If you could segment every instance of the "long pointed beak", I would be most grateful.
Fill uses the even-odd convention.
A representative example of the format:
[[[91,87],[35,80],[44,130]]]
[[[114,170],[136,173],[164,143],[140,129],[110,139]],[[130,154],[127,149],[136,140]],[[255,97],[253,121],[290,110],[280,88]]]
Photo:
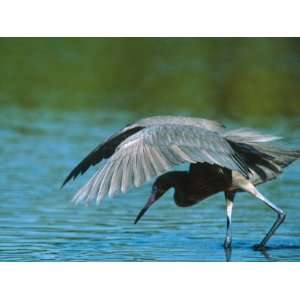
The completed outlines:
[[[150,196],[146,204],[139,213],[136,218],[134,222],[135,225],[141,218],[153,203],[157,200],[158,200],[156,192],[156,190],[154,190]]]

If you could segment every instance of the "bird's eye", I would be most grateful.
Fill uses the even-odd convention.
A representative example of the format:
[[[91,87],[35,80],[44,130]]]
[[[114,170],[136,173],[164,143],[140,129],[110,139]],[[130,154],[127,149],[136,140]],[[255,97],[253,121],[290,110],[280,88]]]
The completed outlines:
[[[156,193],[161,189],[159,187],[155,186],[152,187],[152,192]]]

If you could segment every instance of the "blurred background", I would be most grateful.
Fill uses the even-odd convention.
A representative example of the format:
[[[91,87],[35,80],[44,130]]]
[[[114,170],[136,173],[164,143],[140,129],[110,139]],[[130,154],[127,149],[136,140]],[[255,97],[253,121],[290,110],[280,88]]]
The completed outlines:
[[[284,136],[283,145],[300,149],[300,40],[295,38],[8,38],[0,38],[0,257],[0,261],[146,261],[222,261],[228,259],[222,248],[226,225],[224,196],[220,194],[196,206],[180,209],[175,206],[170,192],[152,208],[136,227],[133,221],[149,195],[150,184],[111,199],[105,199],[99,207],[73,206],[69,200],[94,172],[95,167],[62,190],[60,185],[73,167],[96,146],[109,136],[130,122],[145,116],[167,114],[187,115],[215,119],[231,127],[253,127],[263,132]],[[258,201],[245,194],[238,195],[233,218],[233,249],[230,261],[300,261],[300,230],[299,226],[300,198],[299,180],[300,176],[300,164],[295,163],[277,180],[264,185],[260,191],[287,212],[288,217],[270,243],[270,250],[265,253],[253,251],[251,247],[261,239],[274,220],[274,213]]]
[[[300,112],[300,40],[295,38],[82,38],[1,38],[0,43],[0,105],[15,105],[32,108],[39,107],[56,108],[68,110],[115,110],[130,111],[139,115],[180,112],[184,114],[238,119],[263,117],[266,122],[275,116],[298,117]]]

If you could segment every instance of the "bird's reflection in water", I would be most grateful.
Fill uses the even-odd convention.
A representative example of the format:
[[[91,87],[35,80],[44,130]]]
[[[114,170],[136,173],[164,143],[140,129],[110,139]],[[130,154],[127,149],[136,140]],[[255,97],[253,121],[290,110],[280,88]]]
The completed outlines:
[[[225,257],[225,261],[227,262],[231,262],[232,251],[232,247],[227,247],[229,248],[224,248]]]
[[[285,251],[288,251],[292,249],[300,249],[300,245],[290,244],[286,244],[288,245],[279,245],[270,247],[266,247],[263,249],[259,250],[259,251],[264,257],[267,261],[269,261],[273,262],[282,260],[281,258],[276,255],[278,257],[274,257],[274,251],[279,250],[282,256]],[[271,252],[273,252],[273,255],[271,255]],[[278,251],[277,252],[278,254]]]
[[[272,257],[269,252],[268,252],[266,248],[258,251],[264,256],[264,258],[268,261],[275,261],[274,257],[273,259]]]
[[[270,254],[270,253],[266,247],[265,249],[257,250],[256,251],[261,253],[264,257],[266,260],[267,261],[275,261],[277,260],[273,258]],[[230,248],[224,248],[225,260],[227,262],[231,262],[232,256],[232,247],[228,247]]]

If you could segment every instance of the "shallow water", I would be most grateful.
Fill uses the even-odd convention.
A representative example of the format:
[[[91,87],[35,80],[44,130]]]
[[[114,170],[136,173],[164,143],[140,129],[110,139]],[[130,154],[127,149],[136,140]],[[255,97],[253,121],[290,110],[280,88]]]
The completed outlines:
[[[102,140],[127,123],[133,117],[123,113],[77,112],[38,109],[2,108],[0,119],[0,136],[1,140],[0,159],[0,261],[226,261],[300,261],[300,163],[296,163],[289,167],[280,180],[268,183],[260,188],[261,192],[287,212],[286,220],[269,243],[269,249],[265,252],[253,251],[251,247],[260,241],[275,219],[274,213],[257,200],[245,194],[238,194],[233,215],[233,246],[232,253],[225,253],[222,247],[225,231],[225,202],[221,193],[191,208],[177,208],[173,202],[171,191],[167,194],[151,208],[137,226],[132,223],[150,193],[150,184],[112,199],[105,199],[99,207],[79,205],[75,206],[69,201],[77,190],[93,174],[94,168],[62,190],[59,186],[72,167]],[[274,121],[277,127],[269,131],[293,137],[299,136],[299,125],[288,127]]]

